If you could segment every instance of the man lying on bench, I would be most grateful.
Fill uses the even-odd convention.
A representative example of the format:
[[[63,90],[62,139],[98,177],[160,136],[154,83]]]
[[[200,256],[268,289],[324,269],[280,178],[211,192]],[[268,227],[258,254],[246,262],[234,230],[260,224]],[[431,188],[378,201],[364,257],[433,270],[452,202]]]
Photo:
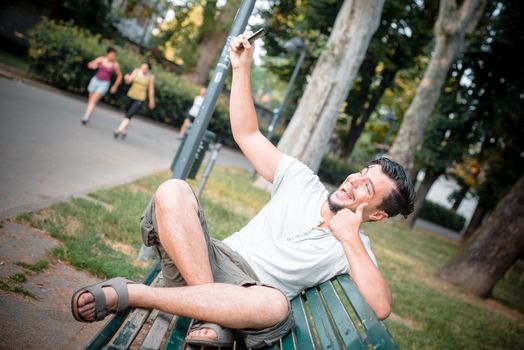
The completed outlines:
[[[189,331],[186,340],[188,344],[226,346],[233,343],[232,328],[242,335],[247,347],[256,348],[270,344],[285,335],[294,326],[289,301],[303,290],[343,273],[349,273],[364,297],[379,318],[384,319],[390,314],[392,299],[390,289],[378,268],[367,237],[359,228],[362,222],[382,220],[400,214],[406,216],[412,212],[415,195],[412,184],[401,166],[386,158],[379,158],[357,173],[351,174],[337,190],[330,194],[312,171],[301,162],[280,152],[259,130],[251,92],[250,71],[253,49],[245,34],[233,39],[230,48],[233,77],[230,103],[231,125],[235,140],[258,173],[273,184],[271,200],[244,228],[222,241],[210,238],[202,208],[189,185],[183,180],[169,180],[160,185],[144,213],[141,222],[143,239],[147,245],[156,247],[162,260],[162,270],[165,288],[156,288],[134,283],[123,278],[117,278],[78,290],[72,297],[72,313],[77,320],[87,322],[101,320],[109,314],[125,310],[129,307],[153,308],[176,315],[200,320]]]

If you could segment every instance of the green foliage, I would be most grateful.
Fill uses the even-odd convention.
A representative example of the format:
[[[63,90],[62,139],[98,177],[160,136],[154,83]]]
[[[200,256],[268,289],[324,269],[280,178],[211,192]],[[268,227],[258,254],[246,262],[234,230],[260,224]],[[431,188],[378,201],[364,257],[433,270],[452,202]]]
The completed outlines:
[[[323,159],[319,168],[318,175],[321,180],[330,184],[336,185],[341,184],[345,180],[348,175],[359,171],[352,165],[345,161],[330,154],[327,154]]]
[[[412,66],[432,38],[432,30],[438,2],[434,1],[395,1],[385,1],[379,27],[373,36],[358,74],[353,85],[337,127],[337,134],[340,140],[338,148],[346,158],[352,154],[353,149],[369,118],[377,109],[377,105],[387,88],[394,84],[394,78],[398,71]],[[290,116],[296,108],[295,102],[300,96],[305,86],[305,77],[313,68],[316,61],[324,49],[338,12],[344,1],[340,0],[297,1],[288,0],[284,1],[271,1],[270,9],[262,11],[268,33],[263,43],[269,57],[264,64],[284,81],[290,78],[296,59],[282,48],[281,44],[295,36],[301,37],[308,44],[308,52],[302,72],[299,76],[284,116]],[[382,102],[383,115],[396,107]]]
[[[118,52],[117,60],[121,67],[123,74],[130,72],[148,59],[126,47],[120,47],[103,38],[99,34],[94,35],[84,29],[75,26],[69,22],[58,22],[45,19],[30,32],[30,44],[29,55],[32,61],[32,70],[40,76],[46,82],[59,88],[77,93],[85,93],[88,82],[95,73],[87,68],[87,63],[97,57],[105,54],[105,50],[109,46],[115,47]],[[152,111],[144,107],[141,112],[148,117],[176,126],[181,124],[192,104],[194,96],[198,95],[198,87],[190,85],[172,73],[162,70],[153,62],[153,72],[155,76],[155,94],[156,108]],[[218,139],[228,145],[234,144],[229,127],[227,111],[224,103],[219,101],[218,105],[210,124],[210,129],[218,134]],[[119,108],[124,108],[126,88],[123,83],[115,95],[108,94],[104,97],[105,101]]]
[[[464,226],[466,219],[461,215],[452,210],[442,206],[434,202],[427,200],[426,199],[421,210],[418,217],[439,225],[450,229],[457,232],[460,232]]]
[[[53,2],[54,12],[58,14],[59,18],[67,20],[74,19],[75,23],[81,27],[86,28],[96,33],[100,33],[106,36],[115,34],[115,31],[111,24],[111,1],[103,0],[64,0],[66,1]]]

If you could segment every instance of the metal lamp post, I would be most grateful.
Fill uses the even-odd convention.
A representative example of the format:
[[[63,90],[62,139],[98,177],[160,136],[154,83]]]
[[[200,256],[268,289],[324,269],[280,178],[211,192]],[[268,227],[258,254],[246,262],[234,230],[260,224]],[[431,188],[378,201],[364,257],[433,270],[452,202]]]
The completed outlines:
[[[284,97],[279,107],[274,109],[271,123],[268,128],[268,133],[267,138],[271,141],[275,128],[279,120],[291,92],[292,85],[293,85],[295,80],[304,61],[307,50],[307,45],[302,39],[298,37],[294,37],[282,45],[288,52],[296,53],[300,52],[300,55],[293,72],[291,77],[288,83]]]
[[[212,78],[207,88],[202,105],[190,131],[187,136],[187,139],[182,148],[179,159],[175,162],[173,169],[172,178],[185,179],[187,176],[194,160],[195,155],[202,139],[216,105],[216,102],[224,84],[225,79],[230,69],[229,50],[229,46],[232,39],[243,32],[254,7],[256,0],[243,0],[234,20],[230,31],[221,53]]]

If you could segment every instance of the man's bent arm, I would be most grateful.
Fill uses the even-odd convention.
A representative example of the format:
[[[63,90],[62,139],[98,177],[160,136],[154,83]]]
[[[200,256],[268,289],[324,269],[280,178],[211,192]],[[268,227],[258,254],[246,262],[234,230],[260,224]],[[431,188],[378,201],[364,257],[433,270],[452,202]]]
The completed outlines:
[[[243,42],[246,49],[238,49],[237,47],[240,42],[240,38],[235,38],[232,42],[230,50],[231,61],[233,70],[232,86],[230,100],[230,120],[234,139],[244,154],[259,174],[272,183],[278,165],[282,156],[281,152],[260,132],[253,100],[252,95],[250,73],[250,67],[252,59],[253,48],[245,39]]]
[[[387,283],[381,273],[375,265],[366,250],[360,238],[351,240],[340,240],[350,267],[350,275],[361,293],[367,302],[381,320],[387,318],[391,312],[392,298],[391,292]]]
[[[391,292],[387,283],[367,252],[360,237],[359,230],[363,217],[363,210],[369,204],[361,203],[354,212],[347,208],[339,211],[333,216],[329,222],[329,227],[332,233],[341,244],[349,264],[350,274],[362,295],[373,310],[380,319],[384,319],[388,317],[391,311],[392,297]]]

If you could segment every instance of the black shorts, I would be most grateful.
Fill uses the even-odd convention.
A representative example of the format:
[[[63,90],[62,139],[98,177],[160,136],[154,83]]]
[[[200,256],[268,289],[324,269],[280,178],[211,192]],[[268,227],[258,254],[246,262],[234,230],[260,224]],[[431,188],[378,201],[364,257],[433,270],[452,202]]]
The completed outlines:
[[[208,249],[208,254],[213,275],[214,281],[218,283],[228,283],[247,287],[253,285],[257,285],[275,288],[260,282],[256,274],[249,265],[245,259],[223,242],[210,237],[203,210],[199,202],[199,216]],[[182,286],[186,284],[178,269],[161,244],[158,237],[154,199],[151,199],[144,212],[141,218],[141,230],[143,241],[146,246],[155,246],[161,258],[164,287],[170,287]],[[245,329],[235,330],[243,337],[247,347],[254,349],[270,345],[287,334],[293,326],[293,319],[290,304],[289,311],[286,317],[275,325],[262,330],[249,330]]]

